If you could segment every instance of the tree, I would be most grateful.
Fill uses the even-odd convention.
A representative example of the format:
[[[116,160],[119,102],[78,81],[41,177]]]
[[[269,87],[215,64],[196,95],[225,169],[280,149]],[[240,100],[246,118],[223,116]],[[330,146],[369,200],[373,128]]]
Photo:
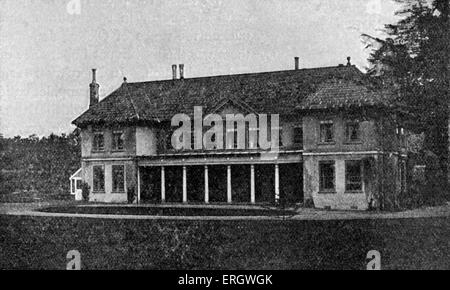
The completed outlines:
[[[418,0],[394,0],[404,7],[395,13],[402,18],[397,23],[385,25],[385,31],[389,37],[384,40],[367,35],[363,35],[371,40],[372,51],[369,60],[373,67],[372,73],[385,82],[392,84],[394,89],[398,94],[408,113],[405,121],[409,128],[418,133],[425,132],[424,147],[438,156],[441,163],[442,170],[447,172],[448,146],[449,87],[450,51],[449,0],[436,0],[432,1]]]

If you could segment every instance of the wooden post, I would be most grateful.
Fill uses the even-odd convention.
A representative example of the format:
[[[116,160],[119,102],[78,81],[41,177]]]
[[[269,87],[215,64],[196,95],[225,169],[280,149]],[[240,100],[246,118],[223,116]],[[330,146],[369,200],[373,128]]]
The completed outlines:
[[[227,202],[230,203],[232,202],[232,197],[231,180],[231,167],[229,164],[227,167]]]
[[[252,204],[256,203],[255,202],[255,166],[253,164],[249,167],[251,167],[251,176],[250,193],[250,199]]]
[[[163,166],[161,166],[161,202],[165,203],[164,202],[166,201],[165,186],[165,167]]]
[[[205,165],[204,169],[204,178],[205,182],[204,187],[205,185],[204,192],[205,190],[205,195],[204,199],[205,203],[209,203],[209,182],[208,171],[208,167],[209,166]]]
[[[279,165],[277,164],[275,164],[275,202],[278,203],[280,199],[279,182]]]
[[[183,166],[183,203],[187,203],[187,173],[186,173],[187,171],[186,166]]]

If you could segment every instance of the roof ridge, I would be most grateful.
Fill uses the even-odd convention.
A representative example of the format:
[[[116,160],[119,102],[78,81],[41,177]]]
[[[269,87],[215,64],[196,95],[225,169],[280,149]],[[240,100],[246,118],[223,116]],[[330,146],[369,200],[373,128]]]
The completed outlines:
[[[293,72],[291,73],[317,70],[334,69],[338,69],[342,70],[355,69],[362,74],[365,74],[354,65],[350,66],[330,66],[322,67],[304,68],[296,70],[295,69],[287,70],[270,71],[256,72],[243,73],[233,74],[229,74],[215,75],[195,77],[190,78],[176,79],[153,80],[149,81],[133,82],[129,82],[128,84],[132,85],[152,83],[161,83],[177,81],[192,80],[200,80],[213,78],[230,77],[236,77],[245,76],[258,75],[267,74],[280,73]]]

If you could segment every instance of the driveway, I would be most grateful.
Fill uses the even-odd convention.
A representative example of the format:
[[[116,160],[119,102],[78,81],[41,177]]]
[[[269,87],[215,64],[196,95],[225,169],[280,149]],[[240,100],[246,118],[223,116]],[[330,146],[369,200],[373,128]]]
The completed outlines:
[[[40,212],[38,209],[51,206],[61,206],[74,205],[94,207],[99,206],[112,206],[106,204],[87,204],[82,205],[73,201],[67,202],[60,202],[18,203],[4,203],[0,204],[0,214],[27,216],[62,217],[96,218],[107,219],[147,219],[151,220],[155,219],[182,220],[279,220],[283,219],[304,220],[343,220],[366,219],[393,219],[416,218],[450,217],[450,202],[442,206],[428,207],[398,212],[381,212],[349,211],[327,210],[304,208],[298,209],[296,215],[287,217],[271,216],[164,216],[142,215],[92,214],[54,213]],[[119,206],[128,207],[132,206],[149,207],[173,207],[177,206],[190,207],[217,207],[217,205],[140,205],[119,205],[115,204],[114,206]],[[238,208],[262,208],[258,206],[220,205],[220,207]]]

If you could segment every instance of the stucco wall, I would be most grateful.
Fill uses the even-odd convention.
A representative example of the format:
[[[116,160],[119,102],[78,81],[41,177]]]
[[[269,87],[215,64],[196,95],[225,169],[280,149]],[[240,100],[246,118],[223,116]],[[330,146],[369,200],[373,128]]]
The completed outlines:
[[[138,156],[153,155],[157,154],[157,136],[156,132],[154,128],[146,127],[136,127],[136,155]]]
[[[338,114],[329,116],[325,115],[317,117],[318,116],[305,116],[303,119],[303,135],[304,151],[336,152],[347,151],[367,151],[379,149],[379,145],[377,136],[377,132],[375,128],[375,119],[364,120],[360,119],[360,142],[356,142],[348,143],[345,137],[345,127],[346,121],[352,120],[352,118],[347,119],[345,114]],[[334,142],[331,144],[320,144],[320,120],[332,120],[334,128]]]
[[[90,126],[81,130],[81,135],[82,145],[81,143],[82,157],[85,158],[94,158],[117,157],[132,156],[136,154],[136,136],[134,127],[120,127],[114,128],[108,127],[104,127],[100,130],[104,133],[105,150],[101,152],[96,152],[92,150],[94,131],[93,127]],[[124,134],[124,151],[114,151],[112,148],[112,134],[114,130],[123,130]]]
[[[375,188],[375,178],[368,178],[363,175],[364,185],[362,192],[346,192],[345,187],[345,162],[348,160],[362,160],[365,158],[376,158],[376,151],[380,150],[379,138],[376,128],[376,120],[369,118],[359,118],[355,116],[347,116],[344,112],[339,114],[306,116],[303,118],[304,170],[304,190],[305,198],[309,198],[313,199],[315,207],[320,208],[330,207],[332,209],[355,209],[364,210],[368,208],[368,203]],[[331,193],[323,193],[319,192],[319,161],[324,161],[327,160],[334,161],[335,167],[335,192]],[[320,143],[320,120],[333,120],[334,143],[329,144],[324,144]],[[346,122],[356,119],[360,120],[360,140],[357,142],[349,142],[346,140],[345,131]],[[363,172],[368,175],[369,172]]]
[[[329,207],[332,209],[351,209],[366,210],[368,207],[368,193],[366,190],[370,188],[367,184],[361,192],[346,192],[345,187],[345,160],[359,160],[353,156],[348,155],[346,156],[312,156],[304,157],[304,188],[305,198],[312,198],[316,208],[324,208]],[[335,162],[335,192],[331,193],[323,193],[319,192],[319,161],[324,161],[327,160],[331,160]]]
[[[120,203],[127,202],[127,196],[126,192],[127,188],[134,187],[137,193],[136,171],[134,161],[104,161],[96,161],[82,162],[82,168],[83,180],[89,184],[91,191],[89,200],[97,202],[115,202]],[[112,192],[112,165],[125,165],[125,192],[118,193]],[[93,184],[93,166],[98,165],[104,166],[105,182],[105,193],[96,193],[92,192]]]

